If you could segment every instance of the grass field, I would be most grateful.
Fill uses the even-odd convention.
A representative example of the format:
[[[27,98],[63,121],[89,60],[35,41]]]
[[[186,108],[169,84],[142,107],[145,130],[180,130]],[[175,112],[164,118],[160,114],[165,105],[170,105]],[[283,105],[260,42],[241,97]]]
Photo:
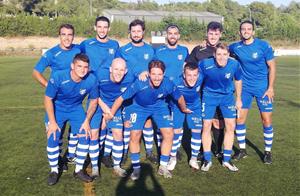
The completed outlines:
[[[276,84],[276,91],[274,122],[275,137],[273,147],[273,165],[263,165],[261,158],[264,145],[262,127],[256,106],[254,104],[247,123],[248,152],[250,156],[236,164],[241,171],[235,173],[231,173],[224,169],[215,158],[213,162],[213,166],[208,173],[194,172],[189,168],[186,159],[187,143],[181,150],[184,154],[184,160],[179,162],[174,172],[173,178],[167,180],[156,175],[157,166],[144,161],[142,165],[142,177],[136,184],[127,178],[121,180],[113,176],[110,169],[101,167],[102,179],[86,185],[74,179],[72,175],[74,167],[70,167],[68,172],[63,174],[57,185],[51,187],[47,186],[48,166],[46,154],[46,139],[44,131],[43,118],[44,112],[42,102],[43,90],[31,77],[32,69],[38,58],[30,57],[0,57],[0,98],[0,111],[1,115],[0,122],[0,150],[1,154],[0,171],[0,195],[83,195],[90,191],[96,195],[229,195],[300,195],[300,128],[299,124],[300,116],[300,57],[281,57],[277,59],[278,73]]]

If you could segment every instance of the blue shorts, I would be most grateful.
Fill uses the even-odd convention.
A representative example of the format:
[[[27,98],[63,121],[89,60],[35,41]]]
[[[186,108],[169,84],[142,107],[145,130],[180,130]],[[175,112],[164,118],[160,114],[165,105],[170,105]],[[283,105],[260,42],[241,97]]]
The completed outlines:
[[[129,129],[132,130],[142,130],[147,119],[151,117],[152,119],[156,124],[159,129],[162,128],[171,128],[173,127],[173,123],[171,117],[169,108],[166,106],[161,107],[157,108],[147,108],[140,106],[136,104],[134,104],[127,107],[125,107],[123,111],[124,119],[125,120],[130,122],[130,126]]]
[[[262,96],[264,95],[265,91],[258,92],[256,93],[252,93],[248,91],[243,89],[242,92],[242,108],[245,109],[250,109],[252,104],[252,100],[254,96],[255,97],[257,105],[261,113],[262,112],[272,112],[273,108],[273,106],[272,102],[269,102],[268,98],[266,95],[263,99]]]
[[[194,129],[201,130],[202,128],[202,114],[201,109],[195,110],[193,110],[193,113],[187,114],[183,113],[177,106],[173,106],[171,110],[172,110],[172,116],[174,127],[174,129],[179,129],[183,127],[183,125],[185,118],[189,129]]]
[[[123,119],[121,113],[121,109],[119,109],[116,113],[113,119],[107,122],[107,128],[114,129],[123,129]],[[96,111],[93,116],[90,123],[91,129],[100,129],[103,115],[102,117],[103,112],[99,106],[98,106]]]
[[[72,127],[71,129],[71,133],[73,133],[75,135],[79,133],[79,130],[86,117],[85,111],[84,111],[83,107],[78,107],[72,111],[68,111],[68,112],[63,111],[55,110],[55,118],[57,123],[61,130],[67,121],[70,125]],[[45,117],[45,124],[49,124],[49,120],[46,112]],[[84,133],[83,131],[82,133]]]
[[[213,119],[215,115],[216,109],[219,106],[220,109],[224,118],[236,118],[237,116],[237,114],[235,106],[235,99],[233,94],[225,95],[221,95],[215,96],[211,95],[203,94],[202,101],[202,116],[204,120],[206,120]]]

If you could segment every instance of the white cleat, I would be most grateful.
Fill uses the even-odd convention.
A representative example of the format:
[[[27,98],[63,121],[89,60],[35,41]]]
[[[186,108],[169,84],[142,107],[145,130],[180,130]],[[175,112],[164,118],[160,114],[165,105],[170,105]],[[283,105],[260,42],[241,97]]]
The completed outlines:
[[[209,171],[209,170],[212,166],[212,162],[211,161],[207,161],[205,160],[201,168],[201,170],[206,172]]]
[[[222,166],[227,168],[228,169],[233,172],[235,172],[239,170],[234,164],[229,161],[230,162],[224,162],[223,160],[222,165]]]
[[[189,164],[192,169],[199,170],[200,169],[199,165],[197,161],[197,159],[190,159]]]
[[[139,179],[140,177],[141,168],[136,168],[138,169],[134,169],[130,177],[133,181],[135,181]]]
[[[174,170],[177,163],[177,161],[176,157],[174,157],[172,156],[169,161],[167,167],[167,169],[171,171]]]
[[[167,166],[164,166],[160,165],[158,170],[158,174],[164,177],[165,178],[172,178],[172,176],[171,172],[167,169]]]
[[[113,170],[113,172],[116,176],[121,177],[126,177],[127,173],[126,170],[125,170],[118,166],[119,167],[114,167]]]

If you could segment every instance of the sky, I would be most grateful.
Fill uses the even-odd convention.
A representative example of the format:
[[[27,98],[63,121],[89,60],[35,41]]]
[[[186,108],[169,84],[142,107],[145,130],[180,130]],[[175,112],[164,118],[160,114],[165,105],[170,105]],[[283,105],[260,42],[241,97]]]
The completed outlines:
[[[242,5],[245,5],[249,4],[254,1],[264,2],[268,2],[268,1],[273,3],[276,7],[278,7],[282,5],[287,6],[292,0],[232,0],[235,1]],[[153,0],[159,4],[163,4],[171,2],[186,2],[190,1],[199,2],[203,2],[206,0]],[[122,0],[120,1],[129,2],[137,2],[137,0]],[[300,2],[300,0],[294,0],[296,2]]]

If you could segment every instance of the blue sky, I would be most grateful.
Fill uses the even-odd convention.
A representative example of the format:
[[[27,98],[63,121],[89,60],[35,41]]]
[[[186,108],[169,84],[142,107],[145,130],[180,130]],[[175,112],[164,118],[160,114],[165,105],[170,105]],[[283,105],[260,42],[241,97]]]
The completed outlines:
[[[192,1],[199,2],[203,2],[206,0],[153,0],[156,2],[160,4],[162,4],[172,2],[181,2]],[[277,7],[279,7],[281,5],[285,5],[285,6],[289,5],[289,3],[293,0],[269,0],[269,2],[271,2]],[[235,1],[242,5],[245,5],[249,4],[254,1],[264,2],[268,2],[268,0],[233,0]],[[120,1],[129,2],[137,2],[137,0],[122,0]],[[295,0],[296,2],[300,2],[300,0]]]

